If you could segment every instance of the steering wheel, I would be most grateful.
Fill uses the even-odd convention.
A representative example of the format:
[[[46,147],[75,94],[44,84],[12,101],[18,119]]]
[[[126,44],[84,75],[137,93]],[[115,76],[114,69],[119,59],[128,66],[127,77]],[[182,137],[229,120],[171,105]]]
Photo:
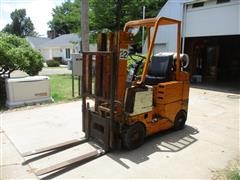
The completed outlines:
[[[139,69],[143,62],[144,59],[145,61],[146,57],[141,55],[135,54],[131,54],[129,55],[130,59],[132,59],[135,63],[132,68],[132,73],[130,69],[130,79],[129,77],[130,81],[131,81],[135,80],[137,76],[137,73]],[[138,57],[140,58],[140,60],[135,58]]]

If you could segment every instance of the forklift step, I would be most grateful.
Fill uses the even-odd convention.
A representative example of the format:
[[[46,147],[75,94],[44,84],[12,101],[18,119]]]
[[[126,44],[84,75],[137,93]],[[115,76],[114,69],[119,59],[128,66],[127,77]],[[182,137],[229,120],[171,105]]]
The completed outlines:
[[[106,152],[102,149],[98,149],[93,151],[77,157],[64,161],[48,167],[40,170],[36,172],[36,175],[39,176],[43,175],[60,170],[66,168],[70,166],[76,165],[78,163],[83,163],[96,158],[102,156],[100,155],[104,155]]]
[[[64,149],[72,147],[86,142],[87,140],[87,138],[83,138],[81,139],[76,139],[72,140],[57,144],[42,148],[27,152],[23,153],[22,156],[25,157],[38,154],[50,151],[58,150],[60,149],[64,150]]]

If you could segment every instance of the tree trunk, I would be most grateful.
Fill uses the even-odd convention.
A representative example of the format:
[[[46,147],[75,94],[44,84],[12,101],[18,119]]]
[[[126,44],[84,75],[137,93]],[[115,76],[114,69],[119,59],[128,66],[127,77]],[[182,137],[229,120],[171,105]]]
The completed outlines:
[[[122,0],[117,0],[116,11],[116,23],[115,27],[118,32],[120,29],[120,22],[122,14],[122,10],[123,2]]]
[[[88,16],[89,4],[88,0],[81,0],[81,10],[80,14],[81,20],[81,33],[82,47],[82,51],[89,51],[89,25]]]

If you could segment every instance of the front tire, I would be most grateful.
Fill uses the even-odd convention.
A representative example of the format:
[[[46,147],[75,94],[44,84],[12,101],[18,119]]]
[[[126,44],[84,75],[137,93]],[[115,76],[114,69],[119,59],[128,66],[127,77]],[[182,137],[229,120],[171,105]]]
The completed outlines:
[[[141,124],[141,123],[137,123],[135,124],[130,126],[126,128],[126,129],[123,135],[123,144],[126,149],[130,150],[135,149],[141,146],[144,142],[145,134],[145,130],[144,125]]]
[[[185,124],[187,117],[186,113],[183,111],[179,111],[176,116],[175,118],[174,125],[174,129],[176,130],[180,130],[184,129],[185,125]]]

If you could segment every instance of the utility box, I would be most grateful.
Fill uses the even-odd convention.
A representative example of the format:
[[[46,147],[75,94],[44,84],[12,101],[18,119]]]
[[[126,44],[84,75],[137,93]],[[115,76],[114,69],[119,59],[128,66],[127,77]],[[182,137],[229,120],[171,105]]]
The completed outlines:
[[[75,54],[72,54],[72,69],[73,75],[80,76],[82,76],[82,54],[77,53],[73,53]]]
[[[45,76],[29,76],[31,77],[15,78],[10,78],[5,80],[6,84],[6,91],[7,97],[6,106],[10,108],[12,108],[36,103],[52,101],[50,87],[49,77]]]

